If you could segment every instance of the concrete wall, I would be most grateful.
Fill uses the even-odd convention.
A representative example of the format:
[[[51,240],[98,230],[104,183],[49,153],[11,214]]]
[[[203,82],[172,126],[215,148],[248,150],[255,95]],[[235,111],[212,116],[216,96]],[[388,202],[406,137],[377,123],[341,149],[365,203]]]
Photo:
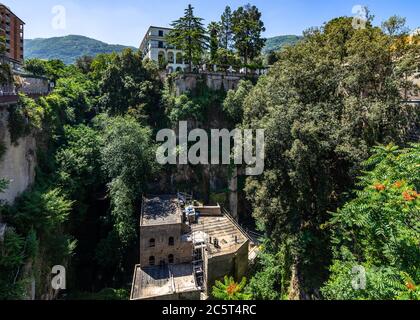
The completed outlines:
[[[212,256],[213,257],[206,256],[205,263],[205,270],[207,271],[206,288],[207,294],[210,295],[212,291],[212,288],[215,284],[216,280],[220,280],[224,278],[224,276],[233,276],[239,282],[242,278],[242,277],[246,275],[248,268],[248,261],[249,241],[247,241],[235,252],[222,255]]]
[[[174,255],[174,264],[192,263],[192,243],[183,241],[182,240],[181,236],[183,232],[183,224],[176,224],[174,225],[144,226],[140,227],[140,265],[144,267],[149,265],[149,257],[154,255],[157,266],[162,261],[168,264],[168,257],[170,254]],[[174,246],[168,246],[170,236],[174,238]],[[150,239],[155,239],[155,247],[150,247]]]
[[[209,73],[195,74],[185,74],[178,77],[175,81],[175,86],[176,94],[180,95],[188,91],[191,91],[196,88],[199,79],[203,79],[208,87],[212,90],[222,90],[222,89],[227,91],[232,89],[236,90],[238,86],[240,80],[244,79],[245,75],[237,74],[227,74],[223,73],[207,72]]]
[[[5,106],[0,106],[0,143],[6,147],[5,153],[0,160],[0,178],[9,181],[8,189],[3,193],[0,194],[0,200],[3,200],[10,204],[14,202],[15,198],[27,189],[35,181],[36,153],[36,139],[31,135],[20,139],[16,145],[11,143],[10,134],[8,127],[8,120],[9,114]]]

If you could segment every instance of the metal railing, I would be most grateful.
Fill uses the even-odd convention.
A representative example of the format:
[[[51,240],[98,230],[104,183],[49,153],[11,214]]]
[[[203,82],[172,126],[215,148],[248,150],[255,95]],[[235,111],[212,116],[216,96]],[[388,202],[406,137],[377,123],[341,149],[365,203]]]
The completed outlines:
[[[263,237],[263,235],[247,229],[240,225],[240,223],[236,221],[236,219],[224,208],[223,207],[223,212],[228,219],[242,232],[245,237],[253,243],[258,245],[260,242],[260,240],[259,239]]]

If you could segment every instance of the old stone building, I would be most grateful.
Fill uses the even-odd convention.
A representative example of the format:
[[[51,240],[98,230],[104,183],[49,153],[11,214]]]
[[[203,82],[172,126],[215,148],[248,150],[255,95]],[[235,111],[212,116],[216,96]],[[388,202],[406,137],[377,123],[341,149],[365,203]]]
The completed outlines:
[[[208,297],[216,280],[220,279],[227,275],[231,275],[238,279],[244,276],[248,269],[248,261],[249,249],[253,242],[237,223],[228,214],[224,214],[220,206],[209,207],[188,205],[189,200],[183,195],[166,195],[149,197],[144,199],[140,219],[140,264],[135,267],[131,296],[131,300],[156,299],[162,300],[169,299],[173,300],[182,299],[202,299]]]

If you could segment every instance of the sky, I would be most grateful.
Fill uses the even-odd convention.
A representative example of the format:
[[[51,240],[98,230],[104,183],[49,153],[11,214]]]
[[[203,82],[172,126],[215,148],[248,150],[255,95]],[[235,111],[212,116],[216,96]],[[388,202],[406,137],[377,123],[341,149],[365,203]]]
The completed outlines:
[[[10,7],[15,14],[25,21],[25,39],[42,38],[72,34],[83,35],[113,44],[120,44],[138,47],[149,25],[162,26],[167,26],[183,14],[184,10],[190,2],[195,8],[195,14],[205,19],[205,23],[218,20],[227,3],[234,9],[249,2],[260,9],[267,30],[264,35],[268,37],[291,34],[300,35],[309,27],[320,26],[325,22],[337,16],[353,16],[352,9],[355,5],[367,5],[375,17],[374,23],[378,25],[389,17],[395,14],[406,17],[408,26],[412,29],[420,27],[420,0],[252,0],[113,0],[0,0],[0,2]]]

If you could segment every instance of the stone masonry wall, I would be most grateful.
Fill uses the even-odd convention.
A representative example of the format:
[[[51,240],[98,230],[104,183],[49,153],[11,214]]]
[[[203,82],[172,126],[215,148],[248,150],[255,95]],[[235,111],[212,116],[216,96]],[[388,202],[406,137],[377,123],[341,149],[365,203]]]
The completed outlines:
[[[149,257],[154,256],[156,265],[159,265],[161,261],[167,264],[169,255],[173,255],[175,264],[192,263],[192,243],[188,242],[182,241],[181,237],[182,233],[182,224],[176,224],[174,225],[142,226],[140,229],[140,265],[144,267],[149,265]],[[169,238],[174,237],[174,246],[169,246]],[[150,247],[150,239],[155,239],[155,247]]]
[[[25,191],[35,180],[36,154],[36,140],[32,135],[19,139],[18,144],[12,144],[8,127],[8,120],[9,114],[5,106],[0,106],[0,142],[6,149],[4,154],[0,160],[0,178],[9,181],[8,189],[5,192],[0,194],[0,199],[12,205],[15,199],[15,198]]]

